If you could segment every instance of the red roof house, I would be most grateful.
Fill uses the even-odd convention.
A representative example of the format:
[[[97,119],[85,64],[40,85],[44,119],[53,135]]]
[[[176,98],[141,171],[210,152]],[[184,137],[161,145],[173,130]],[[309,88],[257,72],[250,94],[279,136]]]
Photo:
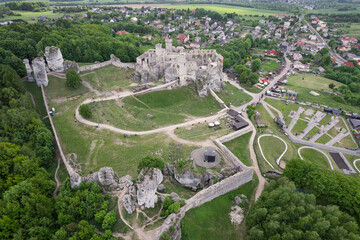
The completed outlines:
[[[122,35],[124,34],[128,34],[130,33],[124,30],[119,30],[121,31],[117,31],[116,34]]]
[[[350,66],[354,66],[353,62],[346,62],[342,65]]]
[[[276,56],[276,50],[272,50],[274,49],[270,50],[267,50],[267,55],[270,56]]]
[[[304,44],[301,42],[297,42],[296,44],[297,46],[302,45]]]

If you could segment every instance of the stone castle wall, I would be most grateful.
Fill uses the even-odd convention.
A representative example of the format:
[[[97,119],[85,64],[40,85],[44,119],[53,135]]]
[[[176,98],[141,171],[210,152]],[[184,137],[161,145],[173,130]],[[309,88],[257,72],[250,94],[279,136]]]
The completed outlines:
[[[186,212],[201,205],[214,199],[225,194],[238,188],[242,185],[249,182],[253,180],[253,168],[248,167],[242,171],[223,180],[201,191],[188,200],[186,200],[186,204],[180,209],[178,213],[172,214],[165,220],[163,225],[158,228],[154,230],[154,239],[161,239],[161,234],[165,231],[169,231],[170,226],[174,224],[175,221],[179,223],[184,216]]]
[[[121,68],[129,68],[134,69],[135,67],[136,66],[132,63],[124,63],[119,60],[121,59],[116,58],[112,53],[110,57],[111,59],[109,60],[104,62],[92,64],[93,65],[87,65],[79,67],[79,71],[81,72],[94,70],[100,68],[111,65]]]

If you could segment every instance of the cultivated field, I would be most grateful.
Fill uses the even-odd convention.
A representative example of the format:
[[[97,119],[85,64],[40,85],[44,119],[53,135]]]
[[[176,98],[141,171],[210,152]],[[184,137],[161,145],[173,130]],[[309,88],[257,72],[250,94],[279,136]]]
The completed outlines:
[[[54,13],[52,11],[40,12],[20,11],[18,11],[14,10],[13,12],[18,15],[19,14],[22,16],[7,16],[3,18],[0,18],[0,21],[7,20],[15,20],[20,19],[28,22],[29,23],[34,23],[38,21],[37,18],[40,16],[45,16],[50,19],[54,19],[58,17],[63,17],[65,13],[58,12]],[[79,12],[77,13],[67,13],[65,14],[69,15],[73,17],[77,17],[75,16],[81,17],[83,12]]]
[[[165,6],[166,8],[179,9],[188,9],[193,10],[197,8],[202,8],[206,10],[216,11],[217,12],[221,14],[230,13],[235,13],[241,15],[251,15],[255,16],[255,15],[259,17],[265,15],[263,16],[275,15],[281,13],[286,13],[284,12],[276,11],[260,9],[250,8],[241,7],[225,5],[215,4],[184,4],[185,5],[182,4],[178,5],[171,5]]]

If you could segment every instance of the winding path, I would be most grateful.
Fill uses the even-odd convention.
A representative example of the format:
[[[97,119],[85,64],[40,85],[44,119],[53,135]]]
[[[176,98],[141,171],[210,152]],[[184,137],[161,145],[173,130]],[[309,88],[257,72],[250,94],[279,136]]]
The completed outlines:
[[[357,162],[360,161],[360,159],[357,159],[353,161],[353,164],[357,171],[360,173],[360,171],[356,165]]]
[[[300,147],[298,150],[298,155],[300,156],[301,160],[304,160],[301,154],[300,153],[301,150],[304,149],[312,149],[317,151],[324,155],[328,161],[330,166],[331,170],[334,170],[332,163],[329,157],[322,151],[316,148],[308,146],[302,146],[304,147]]]
[[[281,138],[279,136],[271,134],[264,134],[259,136],[257,141],[258,143],[261,154],[265,161],[269,164],[272,169],[275,169],[272,164],[268,161],[264,155],[264,154],[261,147],[260,140],[263,137],[274,137],[280,140],[284,143],[285,147],[285,149],[282,154],[281,154],[279,158],[276,159],[276,163],[279,167],[280,161],[287,151],[288,147],[287,143]]]

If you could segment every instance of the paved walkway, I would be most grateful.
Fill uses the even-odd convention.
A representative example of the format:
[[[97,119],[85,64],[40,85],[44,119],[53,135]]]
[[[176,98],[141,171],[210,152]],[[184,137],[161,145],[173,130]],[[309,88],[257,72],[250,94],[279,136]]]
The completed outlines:
[[[322,127],[320,127],[320,131],[312,137],[309,141],[310,142],[315,142],[321,137],[325,134],[339,122],[339,121],[338,117],[335,117],[335,119],[331,120],[331,122]]]
[[[293,128],[295,124],[296,124],[300,117],[300,114],[304,112],[305,109],[303,107],[299,107],[296,113],[295,112],[295,116],[293,116],[292,120],[289,125],[288,128],[288,129],[290,132]]]
[[[331,146],[337,143],[338,142],[339,142],[344,138],[350,134],[351,133],[347,132],[342,131],[328,142],[325,144]]]
[[[360,159],[357,159],[353,161],[353,164],[357,171],[360,173],[360,171],[356,165],[357,162],[360,161]]]

